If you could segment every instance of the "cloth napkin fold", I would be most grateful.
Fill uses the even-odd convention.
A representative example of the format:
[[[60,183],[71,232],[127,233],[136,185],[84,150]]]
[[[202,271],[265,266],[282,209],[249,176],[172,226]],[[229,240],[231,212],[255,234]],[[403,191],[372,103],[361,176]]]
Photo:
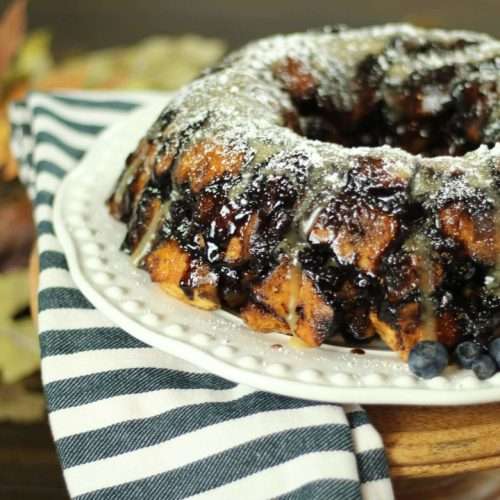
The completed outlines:
[[[70,495],[79,500],[196,498],[203,499],[292,499],[391,500],[393,493],[381,439],[362,408],[295,399],[264,392],[228,381],[142,343],[116,326],[91,305],[72,282],[63,250],[55,234],[52,219],[54,197],[66,173],[75,167],[101,131],[118,120],[124,119],[130,111],[159,97],[149,93],[68,92],[55,94],[30,94],[27,99],[12,106],[13,148],[21,167],[21,176],[33,199],[40,261],[39,320],[43,383],[48,405],[50,423]]]

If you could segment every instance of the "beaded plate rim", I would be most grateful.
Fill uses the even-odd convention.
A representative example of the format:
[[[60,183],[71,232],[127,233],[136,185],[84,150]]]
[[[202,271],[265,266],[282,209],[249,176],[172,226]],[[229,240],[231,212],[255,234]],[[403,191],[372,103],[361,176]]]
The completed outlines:
[[[299,349],[287,336],[279,334],[261,334],[252,332],[237,318],[223,311],[209,312],[199,310],[163,293],[158,286],[151,283],[147,274],[137,269],[119,249],[125,230],[123,225],[112,219],[103,204],[123,166],[124,159],[165,105],[165,98],[159,98],[152,103],[138,109],[103,132],[77,166],[65,179],[56,196],[54,211],[55,229],[66,255],[72,279],[89,301],[111,321],[141,341],[227,379],[263,390],[298,398],[337,403],[427,405],[453,405],[486,403],[500,401],[500,372],[488,380],[480,381],[470,372],[450,366],[442,375],[430,380],[417,379],[393,352],[363,347],[365,355],[354,354],[348,346],[325,346],[315,349]]]

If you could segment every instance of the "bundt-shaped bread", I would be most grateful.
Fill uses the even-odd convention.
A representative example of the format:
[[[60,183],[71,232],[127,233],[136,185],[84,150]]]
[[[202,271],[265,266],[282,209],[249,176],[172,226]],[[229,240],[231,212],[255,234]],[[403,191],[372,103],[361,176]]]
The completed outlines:
[[[340,334],[352,342],[366,341],[377,335],[405,358],[416,341],[435,339],[450,347],[468,336],[484,344],[494,335],[500,320],[499,228],[500,148],[495,145],[500,136],[500,43],[485,35],[463,32],[418,29],[404,24],[364,29],[330,29],[269,38],[248,45],[181,90],[168,105],[129,158],[109,202],[111,214],[128,225],[123,248],[168,293],[203,309],[225,308],[241,316],[252,329],[293,334],[314,347]]]

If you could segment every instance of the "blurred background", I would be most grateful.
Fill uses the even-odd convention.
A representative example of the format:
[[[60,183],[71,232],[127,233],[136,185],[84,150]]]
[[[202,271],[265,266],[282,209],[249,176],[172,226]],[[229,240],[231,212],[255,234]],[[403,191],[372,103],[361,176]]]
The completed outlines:
[[[227,41],[229,48],[234,48],[252,39],[278,32],[289,32],[330,24],[343,23],[354,26],[405,20],[421,24],[451,28],[463,28],[483,31],[496,35],[500,34],[498,15],[500,8],[498,0],[477,0],[473,2],[461,0],[383,0],[374,1],[352,0],[212,0],[208,1],[198,0],[184,2],[159,0],[96,0],[78,1],[37,0],[30,7],[30,26],[35,27],[49,26],[54,34],[56,54],[85,49],[95,49],[112,45],[133,43],[153,33],[180,34],[191,32],[212,37],[219,37]]]
[[[500,0],[477,0],[470,2],[455,0],[379,0],[375,2],[352,0],[301,1],[297,0],[222,0],[181,2],[160,0],[60,0],[0,1],[0,376],[0,499],[47,499],[54,500],[67,498],[46,420],[44,403],[39,376],[39,356],[36,329],[30,309],[34,305],[33,286],[30,294],[28,263],[34,246],[34,228],[29,200],[17,176],[17,168],[9,146],[8,104],[33,89],[46,90],[79,88],[94,89],[175,89],[189,80],[228,51],[256,38],[279,32],[299,31],[328,24],[343,24],[358,26],[396,21],[405,21],[428,27],[460,28],[486,32],[494,36],[500,36]],[[32,265],[31,278],[37,273]]]

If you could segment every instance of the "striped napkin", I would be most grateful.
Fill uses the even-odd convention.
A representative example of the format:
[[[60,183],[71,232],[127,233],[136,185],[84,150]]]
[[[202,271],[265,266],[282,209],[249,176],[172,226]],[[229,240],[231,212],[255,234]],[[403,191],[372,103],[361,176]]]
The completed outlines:
[[[70,92],[54,94],[35,93],[11,108],[14,151],[21,165],[21,176],[34,201],[40,262],[39,323],[42,358],[42,375],[51,426],[70,495],[79,500],[200,498],[204,499],[370,499],[390,500],[394,496],[380,437],[361,408],[294,399],[260,391],[228,381],[143,344],[113,324],[90,304],[72,282],[61,246],[55,235],[52,218],[54,196],[66,173],[76,165],[101,131],[137,107],[162,96],[148,93]]]

